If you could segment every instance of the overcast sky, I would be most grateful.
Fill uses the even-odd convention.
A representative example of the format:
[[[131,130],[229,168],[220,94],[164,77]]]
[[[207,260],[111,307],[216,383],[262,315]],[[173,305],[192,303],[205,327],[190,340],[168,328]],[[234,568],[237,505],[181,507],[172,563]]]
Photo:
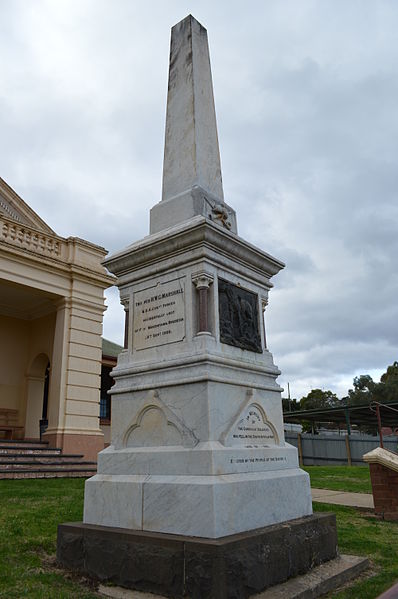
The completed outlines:
[[[130,0],[0,0],[0,175],[61,236],[80,236],[115,251],[148,234],[149,208],[160,201],[170,28],[190,12],[208,29],[226,202],[237,210],[239,235],[287,263],[286,269],[275,278],[266,315],[268,344],[282,373],[279,381],[284,387],[289,380],[292,396],[299,398],[317,386],[345,396],[355,374],[369,373],[377,380],[387,365],[398,359],[398,146],[398,3],[394,0],[273,0],[184,2],[176,0],[141,2]],[[104,336],[117,342],[122,342],[123,318],[115,288],[107,293],[108,310],[104,322]]]

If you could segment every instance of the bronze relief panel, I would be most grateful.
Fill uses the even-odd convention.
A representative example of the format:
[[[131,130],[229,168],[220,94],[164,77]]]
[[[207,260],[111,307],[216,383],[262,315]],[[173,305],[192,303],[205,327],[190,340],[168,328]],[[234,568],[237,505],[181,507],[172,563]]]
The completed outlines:
[[[258,305],[258,295],[240,287],[219,278],[218,283],[219,307],[220,333],[220,341],[223,343],[258,353],[262,353],[262,349],[261,338],[259,330]]]

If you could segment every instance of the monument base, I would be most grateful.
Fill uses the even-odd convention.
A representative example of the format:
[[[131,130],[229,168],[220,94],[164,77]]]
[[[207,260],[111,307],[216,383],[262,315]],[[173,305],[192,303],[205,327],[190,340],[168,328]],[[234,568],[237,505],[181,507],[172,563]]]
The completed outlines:
[[[305,572],[337,556],[337,536],[335,515],[322,513],[218,539],[210,539],[131,530],[78,523],[61,524],[58,528],[57,559],[60,565],[74,570],[102,581],[107,581],[127,588],[161,594],[171,598],[210,599],[245,599],[251,595]]]
[[[85,492],[84,523],[108,527],[118,527],[131,530],[140,530],[193,537],[218,539],[313,514],[308,474],[296,467],[285,470],[234,474],[215,476],[127,475],[98,474],[86,481]]]

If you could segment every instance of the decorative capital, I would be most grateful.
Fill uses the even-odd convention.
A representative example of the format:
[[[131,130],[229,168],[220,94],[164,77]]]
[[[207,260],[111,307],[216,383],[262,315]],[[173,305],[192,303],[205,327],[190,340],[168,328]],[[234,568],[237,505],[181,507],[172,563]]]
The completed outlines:
[[[192,281],[195,285],[197,290],[204,289],[208,289],[213,282],[214,280],[214,276],[204,272],[199,272],[201,273],[196,273],[192,275]]]
[[[266,307],[268,304],[268,298],[261,298],[261,303],[262,311],[264,312],[266,308]]]
[[[130,302],[128,297],[123,297],[125,298],[120,297],[120,303],[124,308],[125,311],[127,311],[129,310],[129,306]]]

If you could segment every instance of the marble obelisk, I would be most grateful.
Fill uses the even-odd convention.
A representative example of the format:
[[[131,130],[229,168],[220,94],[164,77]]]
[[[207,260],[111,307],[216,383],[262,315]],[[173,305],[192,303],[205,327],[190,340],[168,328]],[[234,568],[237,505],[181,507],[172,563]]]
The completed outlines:
[[[231,231],[237,233],[235,211],[224,203],[221,168],[211,70],[206,29],[190,15],[172,28],[168,89],[163,175],[162,201],[151,209],[150,232],[154,233],[200,214],[217,221],[224,220]]]
[[[224,201],[206,30],[190,15],[172,29],[162,200],[151,209],[150,235],[107,258],[104,264],[115,274],[128,325],[127,344],[112,374],[112,444],[98,455],[98,473],[85,483],[84,523],[60,525],[58,540],[58,560],[65,565],[132,588],[165,593],[168,597],[243,598],[336,556],[336,531],[330,516],[313,516],[309,478],[298,466],[297,450],[284,441],[281,390],[276,381],[279,371],[266,344],[263,318],[272,279],[285,264],[237,236],[235,212]]]
[[[151,211],[151,235],[105,260],[109,270],[117,275],[122,302],[128,311],[129,327],[128,348],[122,352],[113,373],[116,383],[112,391],[112,445],[98,455],[98,474],[86,483],[84,522],[167,533],[216,538],[311,514],[311,499],[308,475],[298,468],[297,450],[284,442],[280,386],[275,382],[279,373],[265,344],[263,313],[272,284],[269,279],[285,265],[237,236],[235,212],[224,203],[211,74],[206,31],[191,15],[172,28],[162,199]]]

